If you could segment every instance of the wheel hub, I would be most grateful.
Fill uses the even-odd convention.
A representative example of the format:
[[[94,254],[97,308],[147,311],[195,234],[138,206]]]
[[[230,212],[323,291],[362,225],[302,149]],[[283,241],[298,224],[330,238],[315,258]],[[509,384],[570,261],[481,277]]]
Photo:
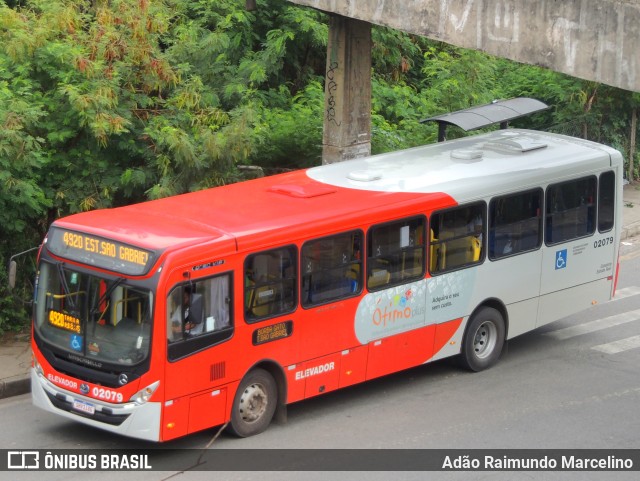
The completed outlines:
[[[495,347],[497,339],[497,330],[496,325],[492,322],[488,321],[481,324],[477,330],[474,336],[473,348],[477,357],[482,359],[490,355],[493,351]]]
[[[267,410],[268,398],[266,391],[262,385],[255,383],[248,386],[245,390],[240,400],[240,413],[243,420],[248,423],[254,422],[260,419]]]

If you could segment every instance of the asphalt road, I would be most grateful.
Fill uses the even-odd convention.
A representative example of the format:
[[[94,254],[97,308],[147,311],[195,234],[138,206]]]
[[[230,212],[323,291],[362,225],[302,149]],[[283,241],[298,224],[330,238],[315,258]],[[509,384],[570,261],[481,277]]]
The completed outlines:
[[[616,299],[575,316],[569,317],[510,341],[499,363],[490,370],[474,374],[461,370],[451,359],[420,367],[289,406],[287,424],[273,424],[264,434],[240,440],[223,433],[208,449],[296,448],[451,449],[517,448],[563,449],[593,448],[614,449],[640,449],[640,261],[640,238],[626,240],[621,253],[621,271]],[[525,472],[515,473],[325,472],[278,472],[252,473],[180,472],[193,465],[217,431],[210,430],[163,445],[177,472],[132,473],[126,479],[208,479],[212,480],[299,479],[456,479],[637,479],[637,473],[557,473]],[[34,408],[27,395],[0,401],[0,449],[153,448],[157,445],[123,438],[62,419]],[[0,479],[87,479],[87,473],[76,472],[20,473],[0,473]],[[123,473],[91,473],[91,479],[123,479]]]

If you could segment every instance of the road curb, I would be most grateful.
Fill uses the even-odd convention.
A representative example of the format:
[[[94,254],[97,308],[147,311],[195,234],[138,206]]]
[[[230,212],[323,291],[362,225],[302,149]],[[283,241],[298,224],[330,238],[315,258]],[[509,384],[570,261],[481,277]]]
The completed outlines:
[[[14,396],[25,394],[30,392],[30,379],[28,376],[14,379],[0,381],[0,399],[2,399]]]
[[[627,226],[622,228],[621,235],[621,240],[623,240],[640,235],[640,222],[636,222],[638,223],[631,224]]]

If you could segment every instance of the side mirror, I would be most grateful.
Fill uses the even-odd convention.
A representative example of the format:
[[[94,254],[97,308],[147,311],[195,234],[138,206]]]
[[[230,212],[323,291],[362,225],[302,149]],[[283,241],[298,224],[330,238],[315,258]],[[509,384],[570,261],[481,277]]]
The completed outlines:
[[[16,281],[17,268],[17,264],[15,260],[11,260],[9,267],[9,287],[12,291],[15,287]]]
[[[39,248],[38,246],[32,248],[14,255],[10,257],[8,279],[9,290],[13,290],[16,284],[17,268],[17,264],[14,259],[22,255],[33,251]]]

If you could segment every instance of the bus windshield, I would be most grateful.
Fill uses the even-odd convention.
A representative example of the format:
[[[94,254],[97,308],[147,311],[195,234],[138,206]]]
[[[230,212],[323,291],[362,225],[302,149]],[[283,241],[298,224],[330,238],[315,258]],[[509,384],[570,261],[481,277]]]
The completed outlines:
[[[42,338],[59,348],[95,361],[129,366],[144,361],[149,353],[153,293],[149,290],[128,285],[125,278],[108,278],[77,271],[61,263],[42,262],[35,294],[35,329]]]

